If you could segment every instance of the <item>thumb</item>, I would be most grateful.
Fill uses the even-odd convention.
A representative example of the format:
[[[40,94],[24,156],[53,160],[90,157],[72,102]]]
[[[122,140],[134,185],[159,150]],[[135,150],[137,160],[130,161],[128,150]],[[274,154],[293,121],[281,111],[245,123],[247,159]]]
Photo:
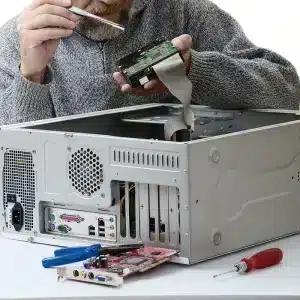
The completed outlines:
[[[192,39],[190,35],[185,34],[175,38],[171,41],[172,43],[178,51],[184,51],[182,52],[189,50],[192,46]]]

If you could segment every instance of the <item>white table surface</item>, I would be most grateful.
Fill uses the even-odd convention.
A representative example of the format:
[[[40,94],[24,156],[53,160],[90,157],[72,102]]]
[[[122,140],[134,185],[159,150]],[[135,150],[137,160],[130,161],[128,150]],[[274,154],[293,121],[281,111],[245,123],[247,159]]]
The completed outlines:
[[[300,237],[299,235],[243,251],[193,266],[184,266],[172,264],[166,264],[151,272],[143,274],[137,278],[129,278],[124,280],[124,285],[118,288],[95,285],[70,281],[57,281],[55,269],[44,269],[41,264],[42,258],[52,256],[55,247],[8,240],[0,238],[1,267],[0,278],[0,299],[10,300],[15,299],[82,299],[122,299],[126,297],[131,300],[138,299],[168,299],[175,296],[179,299],[248,299],[271,299],[278,299],[282,300],[294,297],[300,299]],[[244,275],[233,274],[213,279],[213,274],[228,270],[243,257],[249,257],[258,251],[274,246],[279,247],[284,251],[284,257],[281,264],[272,268],[256,271],[250,274]]]

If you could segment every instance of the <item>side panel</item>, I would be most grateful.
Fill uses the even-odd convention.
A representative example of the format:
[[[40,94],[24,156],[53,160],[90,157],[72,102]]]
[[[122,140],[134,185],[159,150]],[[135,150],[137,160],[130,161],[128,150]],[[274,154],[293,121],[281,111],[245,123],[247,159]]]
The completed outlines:
[[[197,262],[246,247],[299,232],[300,222],[300,124],[291,124],[253,131],[199,142],[189,145],[189,173],[191,192],[190,196],[191,208],[191,263]]]

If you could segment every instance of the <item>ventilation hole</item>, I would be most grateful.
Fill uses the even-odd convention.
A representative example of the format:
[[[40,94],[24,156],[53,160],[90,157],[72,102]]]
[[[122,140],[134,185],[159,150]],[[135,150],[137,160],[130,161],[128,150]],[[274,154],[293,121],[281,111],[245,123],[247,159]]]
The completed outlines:
[[[100,158],[93,151],[89,149],[85,150],[81,148],[81,149],[76,152],[69,162],[69,178],[73,183],[74,188],[80,193],[84,195],[90,196],[95,193],[100,189],[99,182],[99,167],[98,166]],[[103,172],[103,170],[100,171]]]

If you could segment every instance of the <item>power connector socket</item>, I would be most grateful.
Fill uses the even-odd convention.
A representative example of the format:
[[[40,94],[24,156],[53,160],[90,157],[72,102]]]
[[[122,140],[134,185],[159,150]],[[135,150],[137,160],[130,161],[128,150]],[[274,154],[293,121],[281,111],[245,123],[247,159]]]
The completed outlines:
[[[22,205],[18,202],[16,202],[12,209],[11,216],[12,214],[12,221],[11,219],[12,225],[16,231],[20,231],[22,229],[24,222],[24,211]]]

